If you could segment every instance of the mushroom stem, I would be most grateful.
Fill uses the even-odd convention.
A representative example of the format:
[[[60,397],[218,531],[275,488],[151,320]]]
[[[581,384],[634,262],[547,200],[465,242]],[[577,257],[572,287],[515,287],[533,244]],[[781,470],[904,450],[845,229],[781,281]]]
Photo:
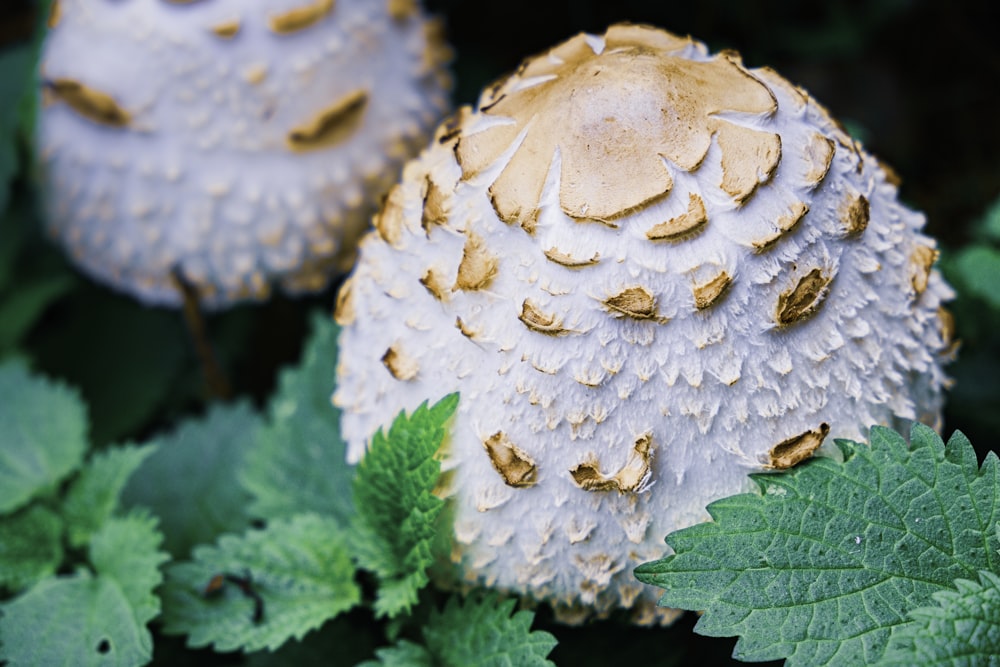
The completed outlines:
[[[185,279],[180,270],[175,267],[172,272],[172,279],[182,298],[182,310],[185,324],[189,332],[202,368],[202,370],[209,396],[225,400],[232,397],[232,390],[228,379],[220,364],[208,336],[197,288]]]

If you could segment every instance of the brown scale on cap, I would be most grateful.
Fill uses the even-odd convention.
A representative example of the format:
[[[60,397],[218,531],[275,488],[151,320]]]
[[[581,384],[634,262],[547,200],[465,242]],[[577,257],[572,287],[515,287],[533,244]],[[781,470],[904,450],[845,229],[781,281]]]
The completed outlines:
[[[96,123],[113,127],[124,127],[130,125],[131,117],[128,111],[123,108],[109,95],[71,79],[61,78],[52,80],[46,82],[46,89],[58,99],[66,104],[80,115]]]
[[[213,25],[211,28],[212,32],[218,36],[225,39],[231,39],[238,33],[241,27],[241,22],[239,18],[236,18]]]
[[[417,375],[419,371],[419,366],[416,361],[409,357],[402,351],[398,345],[393,345],[387,349],[381,358],[381,361],[395,379],[402,381],[406,381],[413,380]]]
[[[465,291],[473,291],[486,288],[496,275],[499,264],[497,257],[490,253],[484,240],[475,234],[470,232],[467,237],[463,250],[463,256],[459,266],[454,288]]]
[[[334,314],[334,319],[337,324],[341,326],[350,326],[355,320],[355,310],[353,294],[353,276],[346,279],[339,289],[336,299]]]
[[[693,293],[695,305],[697,309],[702,310],[709,308],[717,302],[729,287],[732,282],[732,278],[724,270],[707,282],[693,286]]]
[[[859,195],[850,197],[845,201],[840,210],[840,218],[848,235],[859,234],[863,232],[867,228],[870,218],[870,205],[868,199],[862,195]]]
[[[60,0],[52,0],[49,10],[49,14],[46,22],[49,29],[55,28],[58,24],[62,16]]]
[[[291,130],[287,136],[287,144],[294,151],[306,151],[333,146],[349,138],[360,126],[368,100],[368,92],[362,89],[358,89],[344,96],[303,124]]]
[[[593,457],[569,470],[573,480],[582,490],[601,492],[614,490],[621,494],[633,493],[639,490],[647,483],[651,473],[650,462],[653,441],[649,434],[644,434],[637,439],[623,467],[612,476],[601,474],[599,462]]]
[[[408,19],[416,14],[417,10],[417,4],[415,0],[388,0],[388,13],[394,20],[401,21]]]
[[[395,247],[401,240],[404,226],[403,217],[404,213],[403,208],[404,195],[398,182],[390,189],[380,210],[373,218],[373,224],[378,233],[385,242]]]
[[[526,327],[533,331],[547,335],[554,336],[558,336],[570,333],[570,331],[562,327],[562,322],[554,315],[545,313],[528,299],[525,299],[522,305],[522,310],[518,318]]]
[[[787,439],[775,445],[769,452],[769,459],[765,467],[773,469],[786,469],[794,466],[812,456],[815,451],[822,444],[831,429],[827,423],[823,423],[816,429],[810,430],[796,436]]]
[[[770,90],[748,72],[734,54],[721,54],[704,63],[663,54],[683,48],[689,42],[643,26],[619,25],[607,30],[603,54],[596,55],[582,34],[525,63],[519,73],[500,85],[479,109],[488,115],[513,118],[513,122],[461,137],[455,151],[466,180],[492,165],[527,127],[527,135],[489,190],[498,216],[508,223],[519,223],[537,213],[539,198],[557,146],[561,153],[560,204],[564,213],[576,219],[613,220],[668,195],[674,180],[663,158],[687,172],[699,168],[716,134],[730,151],[723,150],[724,185],[744,202],[761,178],[773,172],[781,151],[774,135],[739,127],[717,116],[724,111],[760,115],[773,114],[778,106]],[[577,103],[582,90],[590,96],[587,104]],[[526,81],[537,81],[536,85],[521,87]]]
[[[602,302],[607,309],[616,314],[639,320],[646,320],[655,319],[657,315],[656,302],[655,297],[643,287],[637,286],[628,288],[616,295],[608,298]]]
[[[282,13],[269,16],[268,25],[273,32],[282,35],[294,33],[312,26],[333,10],[335,0],[316,0],[313,3],[301,6]]]
[[[810,168],[805,178],[808,184],[814,187],[818,186],[825,178],[831,166],[835,152],[835,141],[819,133],[814,133],[805,147],[805,152]]]
[[[926,290],[930,276],[932,268],[937,259],[939,253],[936,249],[926,245],[919,244],[915,247],[911,257],[912,274],[911,283],[917,295],[921,295]]]
[[[761,238],[752,242],[752,247],[755,252],[762,252],[774,246],[776,242],[786,234],[795,228],[808,212],[809,208],[803,202],[797,202],[792,205],[789,213],[778,218],[775,222],[777,229],[774,233]]]
[[[420,282],[434,298],[440,301],[444,301],[451,290],[442,274],[432,267],[427,270],[424,275],[420,278]]]
[[[553,262],[569,268],[580,268],[597,264],[599,261],[599,255],[595,253],[595,255],[588,259],[578,259],[560,251],[554,247],[544,251],[544,256],[549,260]]]
[[[431,225],[445,225],[448,221],[448,194],[428,175],[425,180],[425,191],[421,221],[422,228],[428,233]]]
[[[507,485],[516,488],[524,488],[534,486],[537,481],[537,467],[534,459],[523,450],[508,439],[504,432],[498,431],[482,443],[495,470],[499,473]]]
[[[708,220],[703,200],[700,196],[692,192],[689,196],[688,211],[665,222],[655,225],[646,232],[646,237],[653,241],[674,241],[689,238],[702,230],[706,224]]]
[[[779,325],[788,325],[806,318],[813,314],[820,306],[828,293],[828,287],[834,276],[824,276],[821,270],[817,268],[812,270],[798,281],[795,287],[779,296],[775,318]]]

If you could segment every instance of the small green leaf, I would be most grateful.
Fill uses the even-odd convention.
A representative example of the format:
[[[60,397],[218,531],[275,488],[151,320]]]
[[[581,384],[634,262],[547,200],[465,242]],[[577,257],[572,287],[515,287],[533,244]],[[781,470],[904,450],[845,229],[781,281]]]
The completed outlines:
[[[78,547],[88,544],[92,534],[104,524],[117,508],[120,495],[131,475],[156,448],[148,445],[143,447],[129,446],[114,447],[93,455],[70,486],[62,507],[62,512],[67,524],[69,544]]]
[[[62,546],[63,523],[59,515],[42,505],[31,505],[11,515],[0,517],[0,587],[13,591],[19,591],[54,573],[62,560],[64,552]]]
[[[150,508],[159,517],[165,537],[165,547],[177,558],[187,557],[194,545],[212,542],[223,532],[241,532],[249,526],[246,508],[249,497],[237,481],[237,473],[260,425],[261,419],[247,402],[233,405],[215,405],[205,418],[184,422],[173,432],[153,440],[156,450],[139,468],[129,481],[122,495],[123,504],[130,506],[142,505]]]
[[[240,480],[254,498],[250,511],[252,515],[269,519],[288,516],[307,511],[332,516],[346,523],[353,513],[350,491],[353,468],[346,463],[346,447],[340,436],[339,426],[340,412],[331,405],[330,399],[337,361],[337,339],[339,330],[329,316],[313,315],[313,332],[306,346],[299,366],[282,372],[278,391],[270,402],[268,423],[260,432],[256,443],[248,455]]]
[[[885,657],[876,664],[880,667],[954,667],[962,664],[971,667],[994,667],[1000,665],[1000,576],[981,570],[978,582],[960,579],[955,582],[955,590],[944,590],[932,594],[937,606],[922,607],[909,613],[914,620],[895,633]]]
[[[974,576],[981,570],[996,571],[1000,563],[994,526],[1000,518],[1000,467],[996,456],[990,453],[980,469],[969,441],[957,432],[946,445],[927,427],[915,425],[909,447],[903,437],[886,428],[872,427],[870,447],[840,440],[844,463],[821,457],[787,473],[753,477],[763,494],[744,494],[717,501],[707,508],[715,521],[672,533],[666,540],[676,554],[636,569],[639,580],[666,588],[660,605],[705,611],[695,630],[710,636],[740,636],[734,655],[748,661],[788,658],[788,665],[860,665],[879,659],[890,640],[909,621],[908,612],[930,603],[934,592],[951,589],[954,579]]]
[[[426,570],[433,560],[431,547],[436,532],[435,523],[444,503],[432,493],[440,473],[440,464],[435,456],[446,434],[446,424],[458,405],[458,395],[453,393],[429,409],[425,402],[410,416],[399,414],[386,437],[381,430],[374,435],[370,448],[359,465],[354,482],[354,501],[359,510],[353,523],[351,545],[360,566],[375,573],[380,584],[375,606],[377,617],[394,616],[411,608],[417,602],[417,593],[428,581]]]
[[[343,533],[334,520],[309,514],[274,521],[265,530],[252,530],[239,537],[231,535],[221,537],[217,546],[196,546],[193,561],[169,566],[163,590],[165,632],[169,634],[188,634],[188,646],[197,647],[213,644],[218,651],[276,649],[292,637],[299,638],[359,602],[360,591],[354,581],[354,569],[347,550]],[[206,591],[215,576],[223,577],[214,594]],[[259,600],[259,619],[256,609]]]
[[[77,393],[64,385],[30,374],[22,361],[12,361],[0,365],[0,513],[8,513],[26,504],[31,498],[51,490],[60,481],[80,465],[87,446],[86,436],[87,424],[86,413]]]
[[[375,653],[378,659],[361,663],[356,667],[439,667],[439,663],[435,663],[434,658],[425,647],[407,640],[401,640],[393,646],[377,649]]]

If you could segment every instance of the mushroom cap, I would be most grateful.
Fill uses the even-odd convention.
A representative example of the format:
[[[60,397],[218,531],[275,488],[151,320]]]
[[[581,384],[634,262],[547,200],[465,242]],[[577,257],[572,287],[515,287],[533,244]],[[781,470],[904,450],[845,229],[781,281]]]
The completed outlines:
[[[438,22],[427,19],[413,0],[213,0],[56,0],[42,57],[43,101],[39,130],[48,229],[80,267],[94,277],[151,304],[177,306],[182,301],[175,277],[197,289],[204,305],[217,308],[238,300],[266,298],[273,283],[290,293],[323,289],[336,269],[347,269],[378,198],[398,177],[400,165],[419,150],[446,109],[450,78],[444,66],[450,57]]]
[[[397,412],[457,391],[462,394],[443,459],[455,515],[455,561],[465,580],[549,601],[566,621],[628,607],[636,623],[667,622],[674,613],[655,607],[658,591],[633,579],[632,567],[664,555],[666,534],[707,519],[707,503],[748,489],[748,473],[791,467],[839,438],[863,439],[872,424],[939,420],[950,332],[942,302],[952,294],[934,268],[934,242],[919,233],[925,219],[901,205],[885,170],[840,128],[819,104],[770,69],[747,69],[733,52],[710,55],[703,44],[649,27],[621,24],[598,36],[582,34],[526,62],[514,74],[484,91],[476,110],[465,108],[439,128],[432,144],[407,167],[361,246],[359,263],[338,298],[337,319],[343,326],[335,403],[343,408],[342,429],[352,461],[363,457],[367,438]]]

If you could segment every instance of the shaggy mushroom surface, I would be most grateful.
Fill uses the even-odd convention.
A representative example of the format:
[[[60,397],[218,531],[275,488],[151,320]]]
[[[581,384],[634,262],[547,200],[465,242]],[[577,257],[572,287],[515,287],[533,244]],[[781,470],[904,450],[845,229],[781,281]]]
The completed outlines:
[[[414,0],[55,0],[42,60],[43,102],[38,137],[49,231],[85,272],[150,304],[177,306],[181,301],[178,280],[195,288],[206,307],[221,307],[238,300],[266,298],[273,283],[291,293],[323,289],[336,269],[348,267],[378,198],[398,177],[400,165],[422,147],[446,108],[450,78],[443,66],[450,57],[438,23],[427,19]]]
[[[600,36],[581,34],[531,59],[441,126],[431,146],[407,166],[361,246],[360,261],[338,299],[337,319],[343,326],[335,403],[339,404],[351,461],[361,459],[369,436],[398,412],[458,390],[461,400],[444,453],[447,495],[454,505],[454,561],[464,580],[549,601],[567,622],[629,608],[636,623],[668,622],[674,612],[654,607],[659,593],[632,578],[635,565],[663,556],[667,533],[707,519],[708,502],[748,489],[747,473],[791,467],[839,438],[863,439],[871,425],[907,420],[939,422],[951,320],[940,304],[952,294],[934,268],[935,243],[920,233],[924,218],[901,205],[888,174],[807,94],[768,69],[747,69],[732,51],[711,55],[701,43],[652,28],[621,24]]]

